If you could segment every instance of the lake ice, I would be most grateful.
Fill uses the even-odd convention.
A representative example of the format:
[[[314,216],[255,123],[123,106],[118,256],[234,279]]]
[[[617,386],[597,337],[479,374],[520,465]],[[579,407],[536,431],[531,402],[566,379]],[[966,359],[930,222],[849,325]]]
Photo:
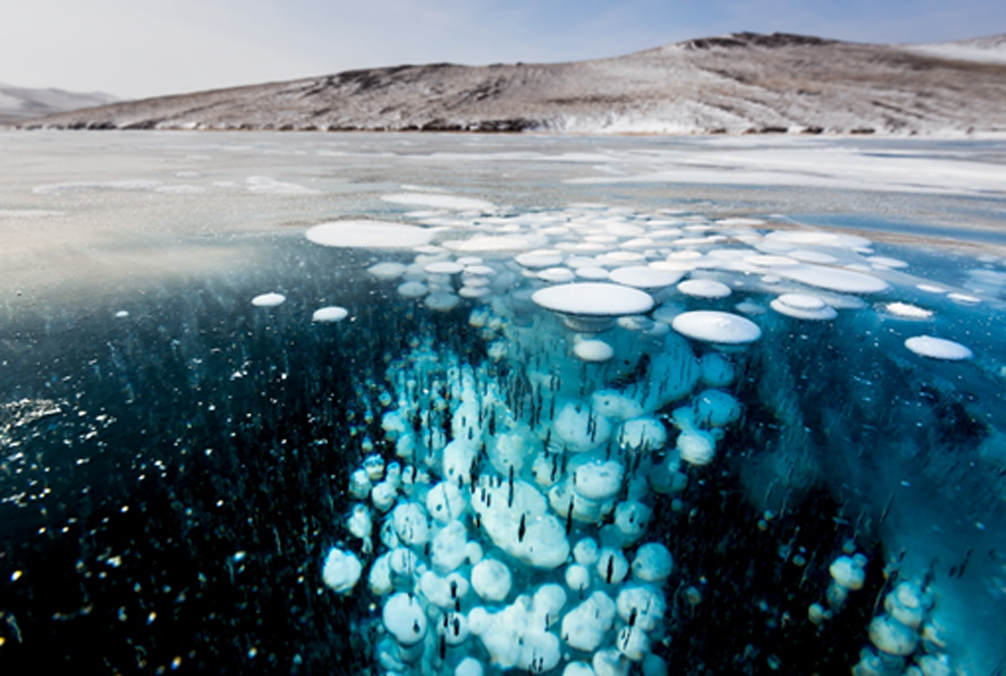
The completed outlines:
[[[766,137],[626,138],[490,135],[40,132],[0,134],[0,281],[0,668],[131,672],[492,674],[510,670],[555,674],[764,673],[993,674],[1006,660],[1006,351],[1005,146],[1004,142]]]

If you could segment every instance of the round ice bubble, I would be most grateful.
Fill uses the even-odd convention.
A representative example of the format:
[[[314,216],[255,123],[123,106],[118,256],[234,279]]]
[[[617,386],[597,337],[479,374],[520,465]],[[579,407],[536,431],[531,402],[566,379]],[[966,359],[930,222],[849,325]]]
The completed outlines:
[[[454,672],[454,676],[483,676],[484,669],[481,663],[477,660],[471,657],[465,657],[457,666]]]
[[[649,451],[662,449],[667,441],[667,433],[660,421],[654,418],[645,417],[628,420],[622,425],[618,435],[618,442],[621,447],[635,451]]]
[[[587,589],[590,585],[590,572],[588,568],[579,564],[574,563],[567,567],[564,577],[567,585],[572,591],[581,591]]]
[[[489,602],[500,602],[506,598],[511,588],[512,580],[509,568],[503,563],[494,559],[484,559],[472,569],[471,578],[472,586],[478,596]]]
[[[880,651],[889,655],[904,656],[912,654],[918,646],[919,638],[917,633],[888,615],[882,615],[874,618],[868,628],[868,634],[871,641]]]
[[[553,422],[553,431],[566,445],[568,450],[576,452],[581,451],[589,451],[602,446],[607,442],[611,435],[611,426],[607,418],[592,411],[590,406],[583,402],[577,401],[572,401],[567,403],[559,410]]]
[[[437,521],[441,523],[447,523],[462,516],[467,510],[467,504],[465,492],[454,482],[445,481],[437,484],[427,494],[426,501],[426,508],[429,514]]]
[[[681,282],[677,287],[678,291],[686,295],[694,297],[710,299],[718,299],[728,297],[731,293],[730,287],[725,284],[713,280],[701,279],[691,279]]]
[[[628,622],[634,618],[634,625],[644,631],[653,631],[662,621],[667,609],[666,600],[662,592],[654,586],[649,584],[637,584],[633,583],[625,586],[620,590],[616,599],[616,606],[618,615],[623,621]]]
[[[345,594],[349,593],[359,579],[362,572],[362,565],[359,559],[351,552],[343,551],[332,547],[327,556],[324,564],[322,576],[326,585],[338,593]]]
[[[312,321],[322,323],[331,323],[341,321],[347,317],[349,313],[347,309],[339,306],[328,306],[317,309],[312,316]]]
[[[608,584],[619,584],[626,576],[629,570],[629,562],[621,551],[613,548],[606,547],[600,550],[596,566],[596,570],[597,574],[602,581]]]
[[[376,263],[367,269],[367,272],[376,278],[382,280],[392,280],[400,277],[406,272],[406,266],[402,263],[390,261]]]
[[[561,251],[544,249],[531,251],[519,254],[515,258],[516,262],[524,267],[531,268],[547,268],[557,266],[563,261],[564,255]]]
[[[356,537],[362,539],[369,537],[372,529],[372,521],[370,512],[363,504],[356,504],[353,508],[347,521],[347,526],[350,532]]]
[[[672,322],[672,327],[679,333],[691,339],[707,342],[725,344],[744,344],[756,341],[761,337],[761,331],[759,327],[748,319],[729,313],[717,311],[692,311],[677,315]]]
[[[821,321],[834,319],[837,315],[837,311],[818,296],[799,293],[789,293],[781,295],[770,302],[770,307],[777,312],[784,315],[800,319]]]
[[[432,274],[437,274],[450,275],[459,273],[464,270],[464,265],[454,261],[447,260],[445,261],[437,261],[426,264],[423,268],[425,272]]]
[[[843,293],[874,293],[888,289],[888,284],[881,279],[859,272],[847,269],[815,265],[802,265],[797,267],[781,268],[777,269],[778,275],[815,287]]]
[[[596,563],[599,555],[599,548],[597,543],[593,538],[585,537],[577,542],[573,549],[573,555],[576,563],[587,567],[591,566]]]
[[[595,673],[592,667],[587,663],[576,661],[578,662],[569,662],[564,669],[561,676],[595,676]]]
[[[541,280],[552,283],[567,283],[573,281],[576,277],[576,273],[571,269],[563,267],[551,267],[540,271],[535,275]]]
[[[735,398],[729,394],[720,390],[705,390],[697,395],[692,403],[695,413],[695,422],[701,425],[716,427],[724,427],[736,421],[741,416],[741,407]]]
[[[574,490],[578,495],[591,500],[603,501],[615,496],[620,488],[624,474],[624,469],[621,463],[613,460],[605,461],[595,459],[587,462],[576,468],[573,477],[573,484]]]
[[[568,314],[598,316],[616,316],[630,314],[642,314],[647,312],[653,307],[653,300],[650,295],[640,290],[617,284],[598,282],[585,282],[558,285],[539,290],[532,294],[532,301],[547,309]]]
[[[620,653],[630,660],[637,662],[641,661],[651,651],[651,642],[649,637],[645,631],[634,625],[625,625],[618,633],[616,641],[616,645]]]
[[[392,249],[411,248],[428,244],[435,234],[433,230],[398,223],[366,220],[349,220],[322,224],[311,228],[305,233],[308,240],[323,246],[372,249],[377,248]]]
[[[400,285],[397,289],[398,294],[406,298],[419,298],[429,293],[429,288],[423,283],[416,281],[409,281]]]
[[[591,652],[597,649],[602,643],[616,616],[616,605],[608,595],[597,590],[591,596],[568,612],[562,620],[560,637],[572,648],[585,652]]]
[[[609,278],[614,282],[639,289],[658,289],[672,285],[679,281],[685,272],[678,270],[666,270],[643,265],[631,265],[629,266],[619,267],[610,272]]]
[[[829,568],[829,572],[835,583],[844,588],[850,590],[858,590],[862,588],[865,582],[865,571],[862,565],[853,558],[848,556],[840,556],[833,561]]]
[[[427,621],[425,613],[418,599],[411,594],[400,592],[391,596],[386,602],[383,608],[382,615],[383,623],[386,629],[400,645],[411,646],[421,641],[425,637],[427,626]]]
[[[600,650],[594,654],[592,661],[592,666],[596,676],[627,676],[629,672],[629,663],[616,648],[612,648]]]
[[[410,546],[420,546],[426,544],[430,538],[430,530],[425,511],[418,503],[410,502],[397,506],[392,515],[395,530],[401,541]]]
[[[573,349],[574,354],[580,359],[587,362],[604,362],[610,360],[614,355],[614,350],[608,343],[598,340],[583,340],[576,343]]]
[[[273,292],[261,294],[254,297],[251,302],[255,307],[275,307],[285,302],[286,298],[284,295]]]
[[[888,314],[901,319],[920,320],[930,319],[933,315],[933,311],[912,304],[901,302],[890,302],[880,307]]]
[[[435,569],[442,572],[450,572],[462,565],[467,557],[466,546],[467,534],[465,526],[459,521],[450,522],[433,537],[431,548],[431,562]]]
[[[646,543],[638,548],[631,567],[633,578],[644,582],[661,583],[670,576],[673,566],[673,559],[668,549],[660,543]]]
[[[974,355],[969,348],[957,342],[925,335],[921,335],[906,339],[904,345],[911,351],[918,355],[938,360],[951,361],[959,361],[971,359]]]
[[[426,571],[420,576],[419,589],[430,603],[444,609],[453,608],[460,599],[467,595],[469,588],[469,582],[465,577],[457,573],[450,573],[444,578],[431,571]]]
[[[424,300],[424,303],[429,309],[442,312],[448,312],[458,306],[461,299],[457,294],[446,292],[437,292],[427,295]]]
[[[682,460],[696,466],[708,465],[715,455],[715,440],[708,432],[698,431],[686,431],[679,435],[676,445]]]

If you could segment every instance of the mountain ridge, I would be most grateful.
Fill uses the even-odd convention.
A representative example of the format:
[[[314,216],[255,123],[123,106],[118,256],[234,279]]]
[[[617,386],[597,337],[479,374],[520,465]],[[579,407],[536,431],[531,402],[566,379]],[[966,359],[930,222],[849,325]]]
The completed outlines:
[[[559,63],[518,63],[475,66],[442,63],[357,69],[328,75],[123,102],[20,122],[20,128],[365,131],[514,131],[679,133],[872,133],[888,135],[1006,133],[1006,61],[975,60],[967,56],[977,48],[995,55],[1006,52],[1003,36],[929,46],[856,43],[783,33],[763,34],[745,32],[683,41],[616,57]],[[953,45],[969,43],[963,53]]]
[[[0,124],[35,118],[45,115],[107,104],[117,101],[117,97],[101,92],[75,92],[57,88],[37,88],[19,87],[0,83]]]

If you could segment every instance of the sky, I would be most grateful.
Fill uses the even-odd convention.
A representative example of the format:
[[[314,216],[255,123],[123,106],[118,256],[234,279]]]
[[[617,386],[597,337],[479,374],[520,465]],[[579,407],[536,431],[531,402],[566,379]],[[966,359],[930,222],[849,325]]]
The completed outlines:
[[[998,0],[92,0],[35,0],[9,3],[0,11],[0,83],[23,87],[54,87],[80,92],[100,91],[124,98],[138,98],[328,74],[350,69],[411,63],[449,62],[476,65],[506,62],[552,62],[616,56],[687,39],[741,31],[797,33],[860,42],[935,42],[1006,33],[1006,4]]]

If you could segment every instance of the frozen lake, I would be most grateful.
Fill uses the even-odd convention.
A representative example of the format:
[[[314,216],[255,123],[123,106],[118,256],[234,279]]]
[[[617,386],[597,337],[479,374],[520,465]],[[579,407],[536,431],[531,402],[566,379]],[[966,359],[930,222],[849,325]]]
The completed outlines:
[[[573,137],[513,135],[34,132],[0,134],[0,667],[100,672],[494,674],[509,670],[555,674],[903,674],[999,674],[1006,662],[1006,142],[765,137]]]

